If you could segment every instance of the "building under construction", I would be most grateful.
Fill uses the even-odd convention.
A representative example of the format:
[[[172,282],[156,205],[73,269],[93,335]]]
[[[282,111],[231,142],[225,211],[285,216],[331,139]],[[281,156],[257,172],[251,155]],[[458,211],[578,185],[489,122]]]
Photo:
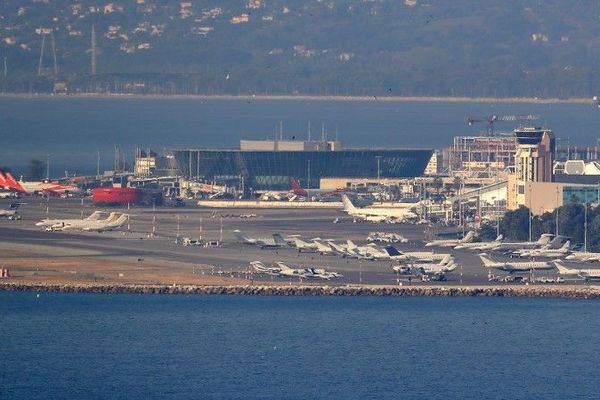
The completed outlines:
[[[444,148],[444,169],[454,175],[463,175],[487,173],[496,175],[508,169],[514,168],[515,162],[515,155],[517,147],[517,141],[514,133],[507,133],[490,136],[458,136],[454,138],[453,146]]]

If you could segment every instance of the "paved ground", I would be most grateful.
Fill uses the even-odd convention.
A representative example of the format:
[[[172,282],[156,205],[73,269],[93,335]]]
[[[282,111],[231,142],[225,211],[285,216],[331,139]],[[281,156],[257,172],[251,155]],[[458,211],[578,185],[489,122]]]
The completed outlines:
[[[267,263],[282,261],[294,267],[319,266],[345,275],[335,283],[397,284],[398,277],[391,271],[391,261],[364,261],[299,252],[293,248],[268,250],[238,243],[233,234],[233,229],[239,229],[249,236],[265,238],[277,231],[284,236],[298,234],[308,239],[316,237],[344,242],[347,238],[362,244],[370,231],[396,232],[405,236],[411,242],[396,246],[401,250],[418,251],[423,249],[424,229],[423,225],[354,223],[347,219],[345,223],[334,224],[333,220],[344,215],[335,210],[211,210],[190,206],[183,208],[160,208],[107,209],[131,213],[128,233],[126,225],[116,232],[45,232],[33,224],[47,216],[51,218],[77,218],[88,215],[96,209],[87,198],[82,204],[80,199],[50,199],[49,203],[39,198],[25,198],[20,210],[23,219],[19,221],[0,220],[0,265],[11,269],[13,276],[33,280],[113,280],[121,282],[200,283],[247,283],[249,279],[256,281],[272,281],[280,284],[290,279],[264,277],[246,274],[249,262],[257,260]],[[428,248],[437,252],[452,252],[462,267],[448,277],[448,282],[439,284],[488,284],[487,273],[476,254],[468,251]],[[188,247],[175,244],[177,234],[196,238],[201,234],[205,240],[223,240],[223,247]],[[544,271],[539,276],[556,277],[556,271]],[[11,200],[0,200],[0,208],[7,208]],[[257,218],[239,218],[240,214],[258,214]],[[496,259],[506,259],[499,254]]]

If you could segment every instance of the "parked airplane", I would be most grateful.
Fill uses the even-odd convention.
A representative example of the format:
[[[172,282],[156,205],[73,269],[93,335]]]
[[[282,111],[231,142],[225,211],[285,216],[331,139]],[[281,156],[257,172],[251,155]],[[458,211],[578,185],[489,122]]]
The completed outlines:
[[[387,208],[385,207],[367,207],[359,208],[355,207],[347,195],[343,193],[342,200],[344,206],[343,210],[349,215],[355,217],[364,219],[375,218],[376,220],[397,219],[401,220],[415,218],[418,216],[410,209],[415,206],[412,204],[408,208],[400,207]]]
[[[252,238],[245,235],[239,230],[234,230],[234,234],[242,243],[252,245],[258,245],[261,249],[272,248],[278,248],[287,247],[287,243],[279,233],[272,234],[272,238]]]
[[[298,251],[299,252],[317,252],[318,245],[313,241],[314,242],[307,242],[301,239],[297,236],[296,235],[292,235],[289,239],[290,239],[294,246]]]
[[[329,280],[335,278],[343,276],[334,272],[326,271],[325,269],[312,267],[308,268],[301,268],[295,269],[290,267],[286,264],[282,262],[276,262],[276,264],[280,269],[279,274],[280,276],[289,277],[310,278],[325,279]]]
[[[451,256],[451,254],[445,253],[423,252],[402,252],[398,251],[395,247],[391,246],[387,246],[385,249],[389,256],[389,259],[393,260],[402,261],[432,262],[438,262],[444,259],[448,256]]]
[[[585,262],[600,262],[600,253],[589,252],[573,251],[568,255],[564,258],[567,260],[571,260]]]
[[[365,246],[359,246],[355,245],[353,241],[347,239],[347,248],[346,246],[347,255],[354,258],[372,260],[380,260],[389,259],[389,256],[387,252],[379,248],[374,244],[369,244]]]
[[[600,281],[600,269],[573,269],[565,267],[561,260],[556,260],[554,262],[558,270],[560,275],[567,275],[578,276],[582,278],[586,281]]]
[[[58,182],[46,180],[38,182],[24,182],[21,177],[21,181],[16,181],[10,172],[1,172],[3,185],[4,186],[17,192],[25,194],[42,194],[47,193],[57,195],[81,193],[81,189],[74,185],[66,185]]]
[[[8,209],[0,210],[0,218],[5,218],[10,220],[14,220],[21,219],[21,217],[17,211],[21,203],[11,203]]]
[[[538,240],[534,242],[502,242],[495,248],[492,250],[510,250],[529,249],[540,248],[544,246],[548,245],[554,240],[555,236],[551,234],[542,234]]]
[[[52,226],[52,230],[66,231],[69,230],[94,231],[101,232],[110,230],[121,227],[129,218],[129,214],[114,212],[109,214],[108,218],[104,220],[73,220],[69,222],[63,223],[58,226]]]
[[[319,239],[315,239],[314,242],[317,247],[316,251],[322,255],[333,255],[337,254],[337,250],[331,247],[331,243],[327,240],[323,241]]]
[[[41,227],[61,226],[63,224],[75,221],[75,222],[82,221],[81,219],[44,219],[34,225]],[[83,221],[95,221],[100,219],[106,213],[103,211],[95,211],[87,217],[83,219]]]
[[[259,261],[252,261],[254,262],[250,262],[250,265],[257,273],[270,275],[274,276],[278,276],[281,270],[281,268],[277,266],[266,266],[263,262]]]
[[[277,262],[275,263],[280,269],[279,274],[280,276],[291,277],[307,278],[308,276],[312,274],[313,273],[304,268],[300,268],[296,269],[290,267],[284,263],[282,262]]]
[[[534,257],[555,258],[559,258],[568,255],[570,252],[570,241],[568,240],[558,249],[547,248],[527,250],[523,250],[516,252],[521,257]]]
[[[533,261],[525,262],[498,262],[494,261],[487,257],[485,253],[479,254],[479,256],[485,268],[492,269],[496,269],[504,271],[511,273],[520,272],[531,272],[535,270],[546,270],[553,269],[553,266],[548,262],[531,262]]]
[[[488,242],[480,242],[462,243],[455,246],[454,249],[459,250],[457,249],[480,250],[491,250],[497,247],[501,243],[503,239],[503,235],[499,235],[494,241]]]
[[[437,264],[425,263],[413,263],[396,265],[392,267],[393,271],[399,274],[406,275],[422,275],[431,277],[437,280],[445,280],[445,274],[449,273],[455,270],[458,266],[450,255],[449,255]]]
[[[378,232],[370,232],[367,237],[367,241],[371,242],[392,243],[407,243],[408,239],[399,234],[394,233]]]
[[[441,247],[454,247],[460,244],[469,243],[473,242],[475,235],[475,231],[470,231],[461,239],[451,239],[433,240],[425,244],[425,247],[430,247],[434,246]]]

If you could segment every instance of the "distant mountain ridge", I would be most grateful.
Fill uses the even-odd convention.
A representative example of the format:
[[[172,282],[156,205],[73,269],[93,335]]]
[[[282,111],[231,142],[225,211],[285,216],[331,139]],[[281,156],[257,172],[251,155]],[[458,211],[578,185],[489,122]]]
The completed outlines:
[[[64,90],[62,81],[71,92],[115,92],[161,94],[270,94],[519,97],[587,97],[597,94],[600,84],[597,70],[600,63],[600,2],[457,0],[453,1],[387,0],[216,0],[200,1],[130,0],[126,1],[52,0],[4,0],[0,5],[0,90],[17,92]],[[92,75],[92,26],[95,30],[96,52],[96,73]]]

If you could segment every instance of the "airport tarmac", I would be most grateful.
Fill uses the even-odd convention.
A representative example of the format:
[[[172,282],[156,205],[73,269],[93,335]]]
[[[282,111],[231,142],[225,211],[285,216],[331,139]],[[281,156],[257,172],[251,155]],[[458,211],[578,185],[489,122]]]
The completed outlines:
[[[295,284],[301,281],[297,278],[277,278],[248,273],[250,261],[261,261],[267,264],[281,260],[293,268],[320,267],[343,274],[342,278],[326,281],[329,285],[341,284],[386,285],[409,284],[406,277],[399,277],[390,269],[394,262],[347,259],[336,256],[323,256],[312,253],[300,253],[294,248],[266,249],[239,243],[232,232],[237,228],[250,237],[267,238],[278,231],[284,237],[299,233],[303,239],[321,238],[344,242],[349,239],[363,245],[369,232],[378,231],[398,233],[409,239],[409,243],[395,245],[399,250],[423,251],[425,225],[369,223],[354,223],[339,210],[251,210],[213,210],[191,206],[179,208],[104,208],[92,206],[90,199],[46,199],[32,197],[17,200],[23,204],[19,210],[22,220],[0,220],[0,266],[10,269],[13,277],[27,280],[112,281],[134,283],[210,283],[225,281],[229,283],[242,284],[251,281]],[[131,214],[130,221],[117,231],[101,232],[46,232],[34,224],[44,218],[78,218],[89,215],[96,210],[119,211]],[[448,281],[427,284],[454,285],[489,285],[488,274],[475,252],[440,248],[426,248],[437,253],[452,253],[461,267],[447,275]],[[206,241],[222,241],[222,247],[181,246],[175,243],[177,236],[196,238],[200,236]],[[556,270],[536,272],[536,277],[557,277]],[[6,208],[13,201],[2,199],[0,208]],[[245,214],[256,214],[256,218],[240,218]],[[421,284],[418,279],[412,279],[410,285]],[[342,218],[342,223],[332,223],[337,218]],[[495,275],[507,275],[495,270]]]

